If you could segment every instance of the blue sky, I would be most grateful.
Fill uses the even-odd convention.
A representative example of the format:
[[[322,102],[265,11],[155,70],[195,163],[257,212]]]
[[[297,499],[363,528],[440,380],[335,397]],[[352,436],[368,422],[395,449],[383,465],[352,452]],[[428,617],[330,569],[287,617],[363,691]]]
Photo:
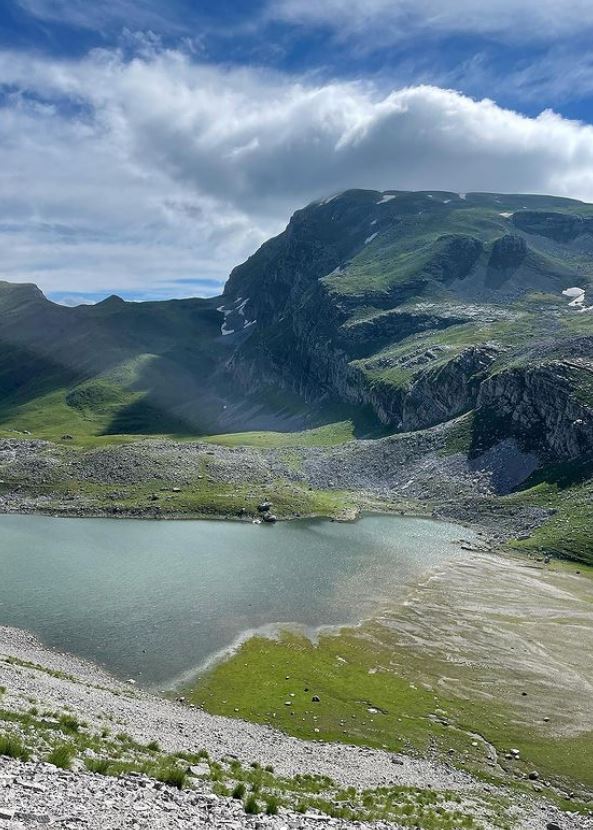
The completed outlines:
[[[131,298],[216,294],[230,269],[286,223],[292,211],[315,198],[350,187],[550,192],[593,200],[593,4],[588,0],[490,0],[262,0],[203,0],[1,0],[0,17],[0,278],[36,282],[51,296],[65,302],[93,301],[114,291]]]

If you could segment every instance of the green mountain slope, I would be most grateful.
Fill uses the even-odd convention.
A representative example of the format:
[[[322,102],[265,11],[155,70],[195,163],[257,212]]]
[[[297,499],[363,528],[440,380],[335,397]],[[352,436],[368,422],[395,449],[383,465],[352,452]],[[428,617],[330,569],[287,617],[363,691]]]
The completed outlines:
[[[0,427],[6,434],[25,433],[56,439],[66,434],[83,441],[95,436],[151,434],[197,435],[236,429],[264,428],[302,425],[305,416],[298,417],[298,405],[288,392],[281,402],[268,395],[254,401],[235,385],[223,369],[236,344],[221,335],[221,317],[216,300],[194,299],[130,304],[114,296],[94,306],[65,307],[49,302],[35,286],[0,283]]]

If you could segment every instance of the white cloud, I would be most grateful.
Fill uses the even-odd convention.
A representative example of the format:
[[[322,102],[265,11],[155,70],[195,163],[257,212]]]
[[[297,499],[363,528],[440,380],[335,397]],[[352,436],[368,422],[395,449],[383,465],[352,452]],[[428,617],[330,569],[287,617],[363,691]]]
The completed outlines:
[[[471,33],[498,37],[517,42],[535,40],[552,41],[556,38],[581,32],[593,26],[593,4],[588,0],[492,0],[446,0],[339,0],[270,0],[267,13],[269,17],[295,23],[327,26],[340,36],[365,35],[371,30],[377,39],[366,44],[367,48],[406,38],[412,33],[424,32],[445,34],[456,33]]]
[[[593,129],[546,111],[534,120],[500,108],[490,101],[475,101],[455,92],[428,86],[406,88],[384,95],[369,85],[341,83],[313,85],[284,76],[250,70],[233,70],[193,63],[181,53],[168,51],[127,61],[116,51],[96,51],[80,61],[59,61],[0,51],[0,79],[11,91],[0,117],[0,273],[9,279],[31,280],[52,291],[171,290],[171,294],[189,292],[187,279],[221,279],[267,236],[280,230],[293,210],[319,196],[350,187],[547,192],[593,200]]]

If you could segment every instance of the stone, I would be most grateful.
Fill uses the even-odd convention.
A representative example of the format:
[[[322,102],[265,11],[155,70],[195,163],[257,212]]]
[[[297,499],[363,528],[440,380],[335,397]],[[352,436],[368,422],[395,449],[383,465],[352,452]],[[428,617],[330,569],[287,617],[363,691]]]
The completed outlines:
[[[205,763],[200,764],[191,765],[188,770],[189,774],[195,777],[201,777],[199,776],[209,775],[210,771],[209,765]]]
[[[264,501],[258,505],[258,512],[262,513],[266,513],[267,512],[271,509],[272,505],[273,504],[269,501]]]
[[[562,830],[562,828],[555,822],[550,822],[546,824],[546,830]]]
[[[45,786],[28,781],[27,780],[17,779],[16,783],[23,788],[33,792],[42,793],[46,792],[46,788]]]
[[[529,780],[533,781],[537,781],[539,778],[539,773],[536,771],[531,771],[528,775]]]
[[[263,521],[266,523],[274,523],[277,521],[277,517],[274,515],[270,513],[264,513],[263,516]]]
[[[16,814],[16,810],[12,808],[4,807],[0,807],[0,820],[12,821]]]
[[[315,703],[319,703],[320,701],[320,697],[317,695],[313,695],[311,700]]]

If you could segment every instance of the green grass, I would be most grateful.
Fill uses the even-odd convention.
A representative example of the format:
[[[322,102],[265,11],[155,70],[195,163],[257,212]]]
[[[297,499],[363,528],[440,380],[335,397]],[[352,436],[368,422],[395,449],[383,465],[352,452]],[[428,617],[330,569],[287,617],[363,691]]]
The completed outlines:
[[[15,735],[7,734],[0,734],[0,756],[3,756],[23,761],[29,761],[30,753],[19,737]]]
[[[109,759],[103,758],[86,758],[84,762],[86,767],[90,772],[104,776],[109,774],[110,767],[110,763]]]
[[[408,787],[385,786],[361,791],[353,787],[341,789],[329,777],[304,773],[288,778],[275,775],[272,769],[257,764],[243,765],[236,758],[210,759],[206,751],[194,752],[182,751],[172,755],[151,750],[122,733],[120,740],[81,730],[74,733],[68,744],[61,740],[55,726],[42,718],[32,718],[28,713],[11,712],[11,722],[24,729],[24,737],[12,741],[12,757],[26,757],[33,751],[63,768],[68,769],[76,753],[83,755],[86,769],[97,775],[119,776],[133,774],[142,774],[163,782],[169,787],[184,788],[192,785],[186,771],[188,766],[206,760],[209,766],[209,773],[205,777],[218,795],[242,800],[246,813],[276,815],[280,808],[296,809],[302,812],[317,810],[329,816],[347,818],[354,821],[370,821],[397,822],[407,828],[419,826],[436,830],[455,830],[480,827],[471,814],[477,810],[489,818],[494,826],[507,830],[504,811],[513,801],[492,800],[477,793],[467,796],[464,805],[458,794],[448,791],[438,792]],[[49,712],[45,714],[59,724],[61,713]],[[45,754],[48,743],[52,748],[49,756]]]
[[[249,446],[266,448],[303,447],[322,447],[339,445],[355,438],[355,428],[352,420],[346,420],[299,432],[252,432],[207,436],[203,439],[208,442],[232,447],[241,446]]]
[[[59,722],[62,729],[67,732],[71,733],[75,733],[79,732],[80,728],[80,724],[78,720],[74,716],[65,714],[60,717]]]
[[[51,751],[47,757],[47,762],[59,768],[67,770],[71,768],[76,753],[76,749],[74,745],[70,743],[62,743],[55,746]]]
[[[593,787],[593,772],[588,760],[593,749],[593,733],[567,738],[549,735],[538,725],[527,726],[510,705],[501,701],[458,698],[438,692],[440,676],[451,676],[453,669],[445,661],[401,647],[380,625],[370,623],[357,630],[343,630],[339,636],[321,636],[315,645],[305,638],[287,633],[278,640],[256,637],[245,643],[233,657],[217,666],[190,691],[190,699],[213,713],[269,724],[299,738],[352,743],[440,757],[470,771],[490,773],[484,744],[474,742],[474,733],[482,735],[498,749],[501,757],[513,746],[521,746],[521,771],[537,768],[541,775],[568,786]],[[435,712],[446,712],[446,719],[435,716]],[[311,701],[314,694],[320,697],[319,704]]]
[[[182,790],[187,782],[187,772],[176,765],[166,764],[154,770],[154,777],[158,780],[172,787]]]
[[[589,478],[590,474],[589,462],[581,466],[573,464],[560,465],[540,473],[540,477],[546,476],[549,480],[536,480],[534,485],[500,500],[501,504],[515,507],[523,505],[541,506],[551,510],[553,514],[526,539],[512,541],[509,545],[512,549],[525,553],[546,553],[565,559],[570,559],[588,564],[593,564],[593,549],[591,542],[593,535],[593,516],[590,510],[590,505],[593,498],[593,480]],[[585,480],[578,481],[581,473]]]
[[[109,514],[125,512],[129,514],[150,514],[187,517],[257,518],[257,506],[265,497],[273,500],[274,512],[279,518],[301,516],[340,517],[355,510],[360,500],[356,494],[335,489],[317,490],[308,487],[305,482],[295,482],[282,478],[233,484],[211,478],[208,473],[209,458],[205,456],[202,474],[174,491],[172,482],[168,483],[163,479],[149,479],[139,482],[125,484],[118,488],[118,496],[113,499],[114,484],[94,481],[60,478],[61,468],[54,471],[52,481],[42,483],[18,479],[19,492],[48,497],[47,505],[50,509],[66,511],[73,506],[72,495],[76,494],[75,505],[81,502],[93,511],[103,511]],[[4,472],[5,480],[0,487],[0,492],[15,486],[16,482],[10,480],[10,468]],[[298,464],[297,459],[287,455],[291,453],[290,447],[282,451],[288,467]]]
[[[250,795],[245,801],[244,805],[245,813],[254,815],[261,812],[259,803],[254,795]]]
[[[272,795],[267,797],[265,803],[265,811],[267,815],[277,815],[280,804],[280,799],[276,796]]]

